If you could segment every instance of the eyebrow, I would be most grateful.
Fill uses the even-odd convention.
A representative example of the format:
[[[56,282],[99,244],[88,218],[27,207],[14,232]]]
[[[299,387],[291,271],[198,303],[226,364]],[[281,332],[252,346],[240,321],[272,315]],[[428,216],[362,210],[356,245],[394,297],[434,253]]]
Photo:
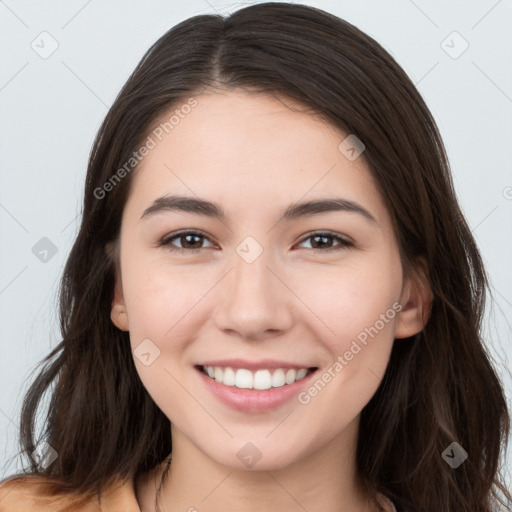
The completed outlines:
[[[206,200],[184,196],[168,195],[157,198],[142,214],[141,219],[149,217],[163,212],[176,211],[191,213],[221,220],[225,220],[227,216],[220,205]],[[292,204],[287,207],[282,214],[279,222],[293,220],[304,217],[335,211],[342,211],[359,214],[369,221],[377,223],[375,217],[366,209],[357,203],[341,198],[326,198]]]

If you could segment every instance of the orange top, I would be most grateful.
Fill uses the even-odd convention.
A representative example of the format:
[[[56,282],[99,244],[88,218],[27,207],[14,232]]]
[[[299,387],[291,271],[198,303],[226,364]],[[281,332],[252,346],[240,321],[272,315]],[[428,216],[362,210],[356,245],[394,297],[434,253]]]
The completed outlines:
[[[75,512],[120,512],[141,512],[135,493],[134,481],[124,481],[119,480],[102,493],[100,500],[92,498],[82,506],[70,508],[70,499],[65,497],[48,498],[43,496],[42,489],[45,479],[41,477],[17,482],[13,482],[8,479],[0,483],[0,512],[56,512],[68,510]],[[396,512],[396,508],[388,498],[379,493],[377,499],[386,512]]]

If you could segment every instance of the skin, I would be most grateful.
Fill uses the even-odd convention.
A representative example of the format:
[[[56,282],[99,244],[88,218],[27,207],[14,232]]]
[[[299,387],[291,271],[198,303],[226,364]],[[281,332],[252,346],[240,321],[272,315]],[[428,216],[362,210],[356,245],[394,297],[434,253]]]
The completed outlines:
[[[236,511],[281,511],[369,512],[378,509],[368,501],[356,469],[355,454],[360,413],[377,390],[389,360],[394,338],[409,337],[423,329],[431,296],[427,283],[404,276],[390,216],[362,156],[351,162],[337,148],[347,134],[312,113],[293,112],[274,97],[235,90],[197,95],[198,104],[144,159],[137,170],[123,215],[118,252],[120,268],[110,317],[118,328],[129,331],[133,350],[146,338],[157,346],[161,354],[147,367],[134,357],[136,368],[145,387],[172,424],[173,458],[169,475],[162,489],[160,504],[168,510],[225,511],[227,502]],[[365,328],[371,326],[397,302],[402,308],[307,405],[293,399],[274,410],[259,413],[237,411],[223,404],[207,390],[193,366],[205,360],[238,357],[248,359],[280,359],[319,367],[318,376],[327,370]],[[375,217],[374,223],[357,213],[337,211],[277,223],[280,213],[293,202],[338,196],[359,203]],[[186,195],[218,202],[228,214],[225,222],[190,213],[168,211],[140,218],[156,198],[166,194]],[[136,480],[136,492],[142,511],[153,511],[157,480],[161,468]],[[185,229],[202,230],[207,237],[189,239],[188,253],[173,252],[157,242],[174,232]],[[240,257],[235,248],[249,235],[263,247],[263,253],[251,264]],[[236,455],[249,440],[261,451],[262,458],[249,469]],[[354,241],[352,247],[339,246],[336,239],[327,239],[323,247],[310,233],[327,230]],[[174,248],[187,247],[187,238],[173,238]],[[287,106],[299,106],[287,98]]]

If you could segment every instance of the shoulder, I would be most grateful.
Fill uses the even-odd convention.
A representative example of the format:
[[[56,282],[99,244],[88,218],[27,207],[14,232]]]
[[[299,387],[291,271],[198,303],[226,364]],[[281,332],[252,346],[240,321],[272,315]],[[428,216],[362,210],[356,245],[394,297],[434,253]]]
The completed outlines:
[[[0,512],[97,512],[101,510],[105,512],[141,512],[138,500],[139,494],[136,490],[136,480],[151,491],[151,484],[155,482],[170,462],[170,458],[165,460],[146,473],[142,473],[134,479],[117,475],[109,479],[104,485],[100,496],[92,493],[85,495],[70,492],[69,485],[60,480],[33,474],[19,474],[0,481]]]
[[[0,482],[0,512],[18,512],[28,511],[34,508],[34,490],[33,486],[16,478],[10,478]]]
[[[50,498],[45,492],[45,481],[42,477],[31,475],[19,475],[7,479],[0,482],[0,512],[27,512],[35,510],[46,511],[52,510],[50,503],[55,501]]]
[[[91,496],[80,496],[58,491],[57,481],[37,475],[19,475],[0,481],[0,512],[98,512],[99,501]],[[121,482],[117,481],[102,492],[101,501],[102,509],[106,512],[119,512],[123,511],[130,512],[141,512],[136,501],[131,482]]]

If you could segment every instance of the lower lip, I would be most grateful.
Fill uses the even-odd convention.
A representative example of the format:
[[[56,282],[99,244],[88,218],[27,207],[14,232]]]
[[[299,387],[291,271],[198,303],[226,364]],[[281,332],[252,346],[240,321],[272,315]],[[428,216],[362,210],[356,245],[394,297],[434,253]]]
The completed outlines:
[[[208,388],[220,401],[234,409],[247,412],[262,412],[277,408],[291,399],[297,396],[303,387],[308,384],[312,376],[316,374],[316,370],[310,373],[304,378],[289,385],[285,385],[277,388],[271,388],[267,390],[241,389],[234,386],[227,386],[212,379],[197,368],[195,368],[202,380]]]

